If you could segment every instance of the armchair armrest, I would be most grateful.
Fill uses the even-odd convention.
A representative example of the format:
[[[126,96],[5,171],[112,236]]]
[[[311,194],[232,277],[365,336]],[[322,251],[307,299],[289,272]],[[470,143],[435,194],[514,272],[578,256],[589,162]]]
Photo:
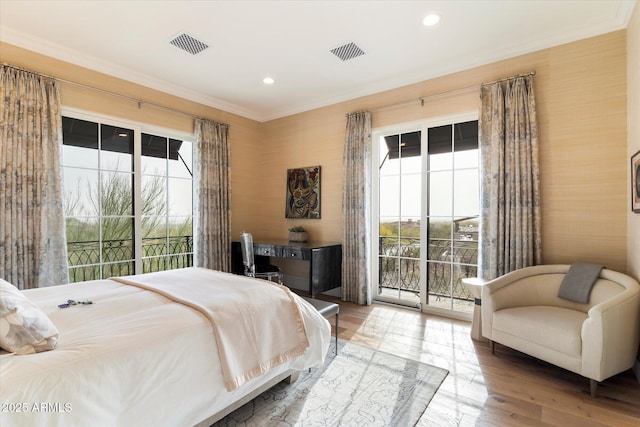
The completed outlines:
[[[584,322],[581,333],[581,337],[583,345],[582,354],[582,375],[597,381],[601,381],[632,366],[635,360],[640,342],[640,290],[636,287],[625,291],[603,302],[592,307],[588,312],[588,319]]]

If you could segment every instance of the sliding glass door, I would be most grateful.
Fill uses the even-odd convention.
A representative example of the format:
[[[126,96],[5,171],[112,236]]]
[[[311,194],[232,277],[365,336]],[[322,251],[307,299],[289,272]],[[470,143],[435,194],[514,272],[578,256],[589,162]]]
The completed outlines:
[[[373,195],[375,217],[374,262],[374,275],[377,279],[375,296],[379,300],[420,307],[425,311],[445,311],[449,313],[471,313],[474,300],[461,283],[462,278],[476,276],[479,220],[479,161],[477,115],[453,119],[410,125],[395,129],[378,130],[374,134],[374,144],[378,154],[374,170],[377,186]]]

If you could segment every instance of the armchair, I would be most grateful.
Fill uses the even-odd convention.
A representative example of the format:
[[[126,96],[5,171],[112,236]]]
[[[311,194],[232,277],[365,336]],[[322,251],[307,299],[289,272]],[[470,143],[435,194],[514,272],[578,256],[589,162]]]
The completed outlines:
[[[592,398],[596,396],[598,382],[631,368],[635,362],[640,340],[640,284],[632,278],[619,272],[603,269],[592,289],[588,303],[584,304],[571,301],[558,297],[558,290],[570,265],[541,265],[517,270],[488,282],[482,289],[482,334],[489,340],[492,353],[496,342],[589,378]]]

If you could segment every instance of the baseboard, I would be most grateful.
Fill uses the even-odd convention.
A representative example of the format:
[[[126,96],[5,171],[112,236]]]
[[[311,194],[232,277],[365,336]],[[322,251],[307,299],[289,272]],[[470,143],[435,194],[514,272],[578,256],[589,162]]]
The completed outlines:
[[[632,369],[638,381],[639,383],[640,381],[640,360],[636,360]]]

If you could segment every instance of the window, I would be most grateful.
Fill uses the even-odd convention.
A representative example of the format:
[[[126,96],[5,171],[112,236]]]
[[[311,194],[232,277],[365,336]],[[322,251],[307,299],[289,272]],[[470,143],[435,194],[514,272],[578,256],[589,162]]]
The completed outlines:
[[[192,213],[193,209],[192,196],[192,143],[160,136],[142,133],[142,217],[141,221],[142,225],[143,273],[183,267],[192,266]]]
[[[373,196],[377,237],[374,246],[377,262],[373,268],[377,270],[378,288],[376,299],[437,310],[468,313],[473,309],[473,299],[461,282],[462,278],[476,276],[479,220],[479,176],[478,121],[462,115],[458,120],[448,119],[427,124],[417,124],[373,132],[378,156],[377,165],[374,169],[378,187]]]
[[[108,123],[69,115],[63,118],[63,150],[62,157],[69,273],[72,282],[186,267],[193,265],[192,194],[192,142],[148,133],[142,133],[139,125]]]

